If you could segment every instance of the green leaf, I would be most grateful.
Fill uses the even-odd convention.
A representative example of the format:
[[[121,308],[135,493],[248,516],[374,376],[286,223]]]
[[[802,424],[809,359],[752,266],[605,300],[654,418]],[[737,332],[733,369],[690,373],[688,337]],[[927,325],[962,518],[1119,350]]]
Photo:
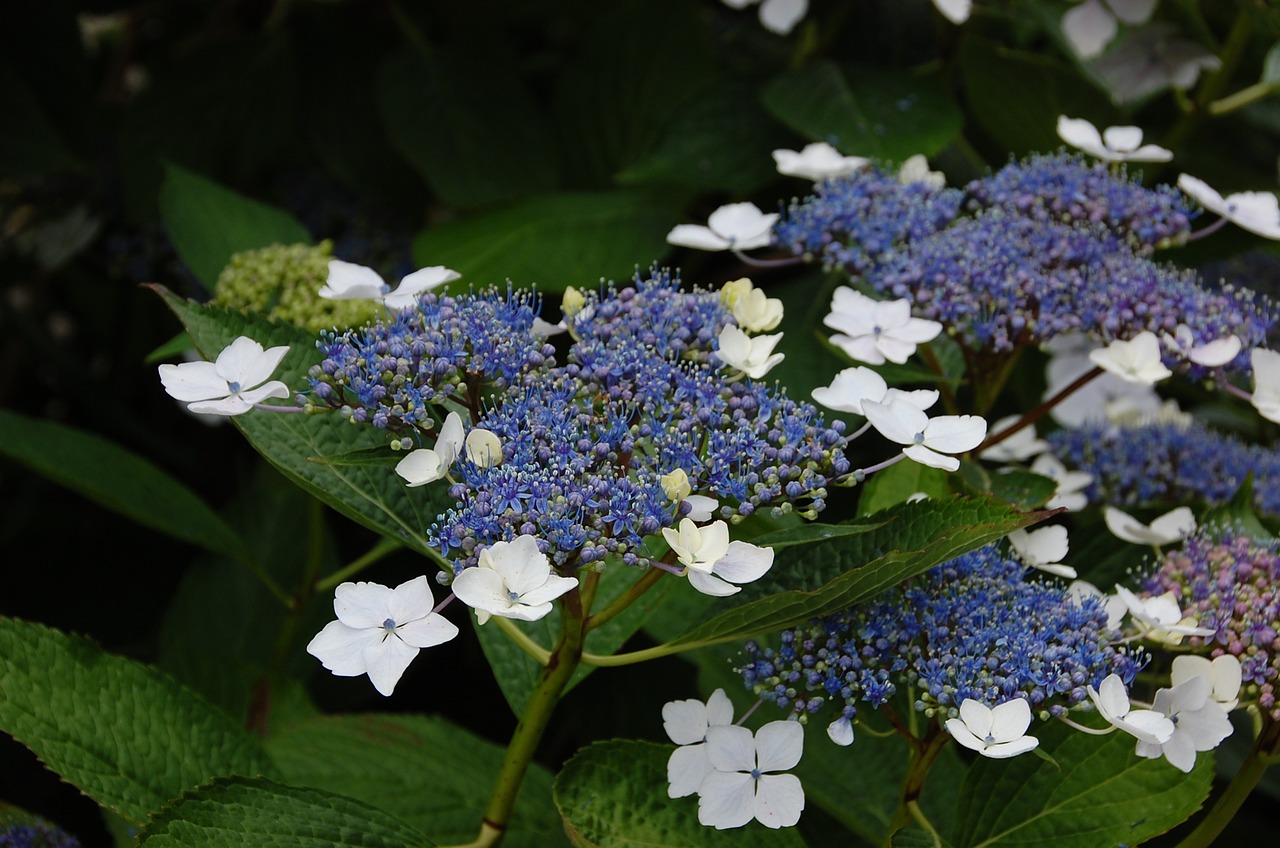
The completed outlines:
[[[907,501],[912,495],[922,492],[932,498],[945,497],[948,493],[948,474],[944,471],[909,460],[905,460],[871,475],[865,484],[858,507],[860,515],[869,515]]]
[[[225,779],[186,794],[152,818],[139,837],[139,844],[155,848],[258,848],[287,845],[291,848],[402,848],[434,845],[419,832],[382,811],[346,797],[314,789],[285,786],[261,779]]]
[[[218,276],[234,253],[276,244],[311,243],[310,235],[298,221],[282,210],[249,198],[174,164],[167,164],[159,198],[160,215],[168,235],[180,257],[207,289],[212,290]]]
[[[1191,774],[1184,774],[1164,761],[1137,757],[1133,738],[1121,733],[1102,737],[1083,734],[1057,722],[1035,728],[1041,749],[1059,763],[1058,767],[1034,756],[995,761],[981,758],[971,767],[961,790],[953,841],[960,848],[1051,844],[1058,848],[1096,848],[1101,845],[1138,844],[1168,830],[1190,817],[1208,797],[1214,772],[1211,754],[1201,753]]]
[[[890,839],[889,844],[890,848],[937,848],[933,835],[914,823],[909,826],[895,832]]]
[[[861,534],[873,531],[882,525],[872,522],[860,522],[856,524],[835,524],[807,523],[801,526],[762,534],[749,539],[754,545],[772,547],[775,551],[788,547]]]
[[[900,505],[875,516],[880,525],[870,532],[784,550],[765,577],[743,587],[743,591],[729,599],[742,601],[668,644],[671,648],[697,647],[771,632],[844,610],[928,569],[1043,518],[1044,513],[1020,513],[997,501],[954,498],[943,501],[929,500]]]
[[[131,520],[175,538],[245,561],[247,552],[241,537],[191,490],[143,458],[103,438],[53,422],[31,419],[0,409],[0,452],[50,479]]]
[[[1209,509],[1201,519],[1201,525],[1205,527],[1218,526],[1262,542],[1272,542],[1277,538],[1261,521],[1255,508],[1254,483],[1253,473],[1251,470],[1236,491],[1227,502]]]
[[[774,79],[763,88],[764,105],[781,121],[811,139],[830,142],[845,153],[900,162],[915,154],[933,155],[945,148],[961,129],[962,115],[945,81],[936,77],[917,77],[891,69],[868,66],[850,67],[847,72],[829,61],[817,62]]]
[[[460,843],[470,841],[478,830],[505,749],[440,718],[424,716],[363,714],[348,716],[328,716],[290,726],[267,740],[267,748],[289,783],[341,793],[374,806],[429,834],[437,843]],[[551,804],[552,774],[534,763],[524,777],[504,845],[534,847],[564,843],[560,823]]]
[[[255,739],[219,710],[155,669],[106,653],[86,639],[14,619],[0,619],[0,728],[31,749],[49,768],[103,806],[139,825],[168,799],[216,776],[270,774],[275,771]]]
[[[193,344],[188,334],[181,332],[149,353],[144,360],[145,364],[153,365],[179,357],[187,351],[193,349]]]
[[[305,490],[353,520],[430,557],[425,531],[448,503],[445,485],[407,488],[394,473],[375,466],[342,466],[316,462],[316,458],[376,449],[387,444],[385,434],[371,427],[356,427],[335,412],[310,415],[269,413],[257,411],[231,419],[253,446],[275,467]],[[306,388],[306,370],[319,359],[313,336],[297,327],[271,322],[264,318],[182,299],[158,285],[154,288],[181,321],[199,350],[209,360],[239,335],[248,335],[265,346],[287,345],[291,347],[274,376],[293,388]]]
[[[374,447],[361,449],[333,455],[309,457],[310,461],[322,465],[338,466],[379,467],[393,469],[405,454],[390,451],[385,447]]]
[[[595,287],[601,278],[630,279],[637,266],[645,267],[668,252],[664,237],[679,216],[678,205],[670,200],[641,192],[614,192],[606,193],[560,193],[534,197],[499,210],[432,227],[422,232],[414,241],[414,257],[420,265],[442,264],[461,272],[468,284],[485,285],[510,280],[523,287],[535,283],[541,292],[560,292],[568,285]]]
[[[1005,470],[1003,469],[989,475],[990,490],[993,495],[1006,501],[1021,509],[1029,509],[1043,506],[1053,496],[1057,489],[1056,482],[1044,476],[1018,469]]]
[[[674,746],[628,740],[611,740],[584,747],[568,761],[554,782],[554,799],[572,843],[580,848],[697,848],[723,846],[738,848],[802,848],[804,844],[794,829],[770,830],[754,822],[735,830],[717,830],[699,824],[696,797],[673,799],[667,797],[666,763]]]

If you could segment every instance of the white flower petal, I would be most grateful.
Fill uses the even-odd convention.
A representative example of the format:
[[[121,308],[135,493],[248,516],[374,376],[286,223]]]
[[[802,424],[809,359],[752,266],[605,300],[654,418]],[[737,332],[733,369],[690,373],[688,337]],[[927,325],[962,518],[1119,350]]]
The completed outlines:
[[[1062,31],[1076,53],[1082,59],[1091,59],[1100,54],[1102,50],[1116,35],[1118,28],[1115,17],[1099,0],[1085,0],[1087,1],[1067,11],[1061,21]]]
[[[372,268],[332,258],[328,265],[328,275],[326,283],[319,291],[319,296],[328,299],[376,299],[381,297],[386,287],[385,280]]]
[[[854,741],[854,733],[852,722],[846,717],[842,717],[828,724],[826,731],[829,738],[835,744],[844,747],[851,745]]]
[[[903,448],[903,453],[912,460],[920,464],[941,469],[950,472],[958,470],[960,464],[958,459],[938,453],[923,445],[912,445]]]
[[[780,720],[766,723],[755,732],[756,766],[763,772],[771,772],[786,771],[795,767],[801,759],[803,751],[803,727],[796,721]]]
[[[726,552],[713,566],[714,574],[734,584],[740,584],[757,580],[769,570],[774,560],[774,552],[772,548],[758,546],[742,541],[733,541],[728,544]]]
[[[954,416],[945,415],[930,419],[923,431],[924,445],[936,451],[953,454],[966,452],[975,448],[985,439],[987,431],[986,421],[981,416],[971,415]]]
[[[366,674],[364,649],[382,639],[381,631],[352,628],[336,620],[328,623],[307,645],[306,652],[320,660],[323,666],[337,676],[350,677]]]
[[[728,240],[714,233],[707,226],[683,224],[675,227],[667,234],[666,241],[673,245],[709,251],[722,251],[730,248],[731,244]]]
[[[364,658],[369,678],[378,692],[385,696],[390,696],[402,675],[417,654],[419,649],[410,646],[394,636],[388,636],[380,641],[366,647],[364,651]]]
[[[767,774],[761,776],[758,782],[754,802],[754,818],[764,826],[774,829],[796,825],[804,808],[804,792],[799,778],[790,774]]]
[[[1000,704],[991,709],[991,737],[998,743],[1012,742],[1023,736],[1030,725],[1032,715],[1028,702],[1020,697]]]
[[[757,767],[756,745],[752,731],[745,727],[729,725],[723,726],[709,727],[706,738],[708,755],[713,765],[717,770],[726,772],[739,771],[751,771]]]
[[[397,628],[396,635],[409,646],[421,649],[435,646],[450,641],[460,633],[458,627],[439,614],[431,613],[424,617],[409,621]]]
[[[964,23],[970,17],[972,4],[971,0],[933,0],[933,4],[941,14],[951,22],[958,25]]]
[[[673,798],[685,797],[698,791],[704,779],[714,770],[707,756],[704,745],[700,742],[696,744],[686,744],[674,749],[667,762],[668,797]]]
[[[719,771],[713,770],[703,781],[699,789],[699,822],[705,826],[712,826],[719,830],[740,827],[751,821],[755,814],[755,781],[747,774],[735,771]]]
[[[442,478],[445,470],[437,452],[431,449],[416,449],[408,454],[399,461],[395,467],[395,473],[405,480],[408,487],[414,487],[421,486]]]
[[[161,364],[158,369],[162,384],[167,394],[179,401],[190,402],[207,400],[226,397],[231,392],[226,380],[218,375],[216,367],[212,362],[197,361],[178,364]]]
[[[724,581],[712,574],[692,569],[688,569],[687,574],[691,586],[700,593],[715,597],[725,597],[738,593],[741,588]]]
[[[339,620],[352,628],[370,628],[380,630],[389,616],[389,611],[393,590],[389,587],[370,582],[344,582],[335,588],[334,605],[335,613]]]

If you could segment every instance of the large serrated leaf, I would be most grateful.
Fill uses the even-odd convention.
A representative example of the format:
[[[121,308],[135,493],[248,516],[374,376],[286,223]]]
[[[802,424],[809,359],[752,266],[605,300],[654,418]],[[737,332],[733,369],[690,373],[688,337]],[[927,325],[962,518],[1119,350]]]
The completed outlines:
[[[434,845],[416,830],[384,812],[347,797],[313,789],[286,786],[259,779],[222,780],[185,794],[154,817],[139,836],[139,844],[155,848],[334,848],[407,848]]]
[[[1214,771],[1211,754],[1201,754],[1191,774],[1184,774],[1164,761],[1137,757],[1133,738],[1122,733],[1101,737],[1080,733],[1057,723],[1034,729],[1041,747],[1056,763],[1028,756],[1007,760],[980,760],[972,766],[962,787],[953,841],[958,848],[984,848],[1051,844],[1058,848],[1095,848],[1099,845],[1139,844],[1183,822],[1200,807],[1210,791]]]
[[[354,426],[337,414],[276,414],[258,411],[232,419],[248,440],[268,461],[305,490],[352,519],[419,552],[427,554],[426,530],[446,505],[444,485],[407,489],[392,470],[378,466],[328,464],[317,459],[387,446],[386,435],[372,427]],[[295,389],[307,389],[305,373],[319,358],[313,336],[297,327],[271,322],[263,318],[182,299],[162,287],[154,288],[181,320],[199,350],[210,360],[237,336],[248,335],[265,346],[287,344],[291,348],[274,376]]]
[[[191,490],[143,458],[103,438],[55,423],[27,418],[0,409],[0,452],[99,504],[152,529],[242,561],[249,556],[240,536]]]
[[[266,741],[267,748],[289,782],[342,793],[375,806],[428,833],[438,843],[468,842],[478,832],[504,749],[442,719],[424,716],[363,714],[356,716],[328,716],[290,726]],[[551,773],[535,763],[526,774],[503,845],[527,848],[564,844],[560,823],[551,805]]]
[[[103,806],[139,825],[168,799],[217,776],[272,774],[275,770],[255,739],[212,705],[154,669],[104,652],[90,641],[29,622],[0,617],[0,728],[31,749],[48,767]]]
[[[630,740],[612,740],[593,744],[579,751],[564,767],[555,780],[554,797],[572,842],[581,848],[696,848],[720,846],[743,848],[800,848],[805,845],[794,829],[770,830],[753,822],[740,829],[718,830],[698,824],[697,798],[669,799],[666,792],[666,764],[673,746]]]

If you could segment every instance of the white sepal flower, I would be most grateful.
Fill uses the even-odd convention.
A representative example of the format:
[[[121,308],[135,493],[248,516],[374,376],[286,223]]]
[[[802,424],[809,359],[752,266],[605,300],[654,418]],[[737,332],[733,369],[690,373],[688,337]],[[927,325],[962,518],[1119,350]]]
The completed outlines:
[[[916,154],[905,160],[901,165],[898,176],[899,182],[905,185],[921,183],[936,190],[945,187],[945,177],[942,172],[929,170],[927,158],[922,154]]]
[[[1022,561],[1029,566],[1068,579],[1073,579],[1078,576],[1075,569],[1060,562],[1068,553],[1069,547],[1067,528],[1061,525],[1051,525],[1032,531],[1021,529],[1012,532],[1007,537],[1012,547]]]
[[[782,320],[784,313],[784,306],[780,299],[767,297],[762,289],[753,288],[737,297],[732,307],[733,318],[740,328],[749,333],[765,332],[776,328]]]
[[[1194,675],[1174,686],[1157,690],[1152,709],[1169,717],[1175,727],[1172,736],[1161,743],[1139,741],[1135,751],[1139,756],[1154,759],[1163,755],[1169,763],[1185,773],[1190,772],[1194,766],[1196,752],[1213,750],[1232,733],[1233,729],[1225,709],[1211,698],[1212,687],[1208,678]]]
[[[269,398],[287,398],[291,394],[285,383],[278,380],[267,381],[288,351],[288,346],[278,346],[266,350],[255,340],[241,335],[221,351],[214,362],[202,361],[160,365],[158,370],[163,387],[170,396],[185,403],[190,412],[209,415],[236,416],[249,411],[255,405]]]
[[[1233,193],[1225,197],[1201,180],[1184,173],[1179,176],[1178,186],[1182,191],[1196,200],[1206,209],[1255,234],[1271,239],[1280,239],[1280,203],[1274,193],[1261,191]]]
[[[1000,759],[1012,757],[1030,751],[1038,746],[1038,739],[1025,734],[1033,717],[1027,700],[1015,698],[991,708],[974,699],[965,699],[959,707],[960,718],[950,718],[945,723],[945,728],[958,743],[986,757]]]
[[[773,349],[783,337],[783,333],[751,337],[736,326],[726,325],[719,334],[716,355],[724,365],[753,379],[759,379],[784,359],[785,354],[773,353]]]
[[[1173,158],[1173,152],[1153,144],[1142,145],[1143,131],[1135,126],[1112,126],[1100,133],[1092,123],[1084,119],[1074,119],[1060,114],[1057,124],[1057,133],[1062,140],[1090,155],[1108,162],[1167,162]]]
[[[1105,347],[1090,352],[1089,359],[1095,365],[1125,381],[1148,386],[1173,375],[1162,362],[1159,341],[1153,332],[1143,331],[1130,340],[1115,340]]]
[[[337,619],[324,627],[308,644],[306,651],[321,661],[325,668],[338,676],[350,677],[367,674],[378,692],[389,697],[403,673],[420,649],[447,642],[458,634],[458,628],[433,610],[435,602],[426,576],[419,576],[392,589],[376,583],[343,583],[335,589],[334,607]]]
[[[1251,351],[1251,363],[1254,381],[1254,388],[1251,403],[1263,417],[1272,422],[1280,423],[1280,353],[1262,348],[1256,348]]]
[[[803,752],[803,729],[796,721],[775,721],[763,725],[754,735],[748,728],[733,726],[710,727],[707,733],[706,749],[713,768],[699,787],[699,820],[701,824],[723,829],[741,827],[754,819],[768,827],[776,829],[796,825],[804,808],[804,794],[799,779],[789,774],[779,774],[798,764]]]
[[[1196,529],[1196,521],[1193,513],[1189,507],[1179,507],[1153,520],[1149,525],[1144,524],[1118,508],[1108,505],[1104,509],[1104,521],[1109,530],[1117,537],[1130,543],[1149,545],[1159,547],[1183,540]]]
[[[856,366],[839,371],[830,385],[814,389],[811,394],[815,401],[833,410],[863,415],[863,402],[870,401],[881,403],[890,402],[894,399],[901,399],[923,410],[930,409],[939,398],[938,390],[921,390],[904,391],[888,387],[883,377],[873,370],[864,366]]]
[[[826,732],[830,740],[835,744],[842,747],[847,747],[853,744],[855,736],[851,719],[845,715],[827,725]]]
[[[327,282],[319,291],[319,297],[336,300],[365,299],[380,300],[388,309],[399,310],[415,305],[420,295],[459,278],[461,274],[443,266],[426,267],[405,276],[395,290],[391,291],[383,278],[371,268],[354,263],[334,259],[329,261]]]
[[[1103,680],[1096,690],[1091,684],[1087,688],[1087,693],[1101,716],[1111,725],[1133,736],[1139,740],[1155,744],[1163,743],[1172,737],[1174,730],[1173,722],[1164,714],[1151,709],[1132,709],[1124,683],[1118,675],[1112,674]]]
[[[483,428],[475,428],[467,435],[464,443],[466,458],[480,468],[488,468],[502,463],[504,457],[501,439],[495,433]]]
[[[460,454],[464,444],[464,429],[460,416],[455,412],[450,412],[446,417],[436,441],[434,448],[417,449],[409,453],[396,464],[395,470],[398,475],[405,479],[408,487],[416,487],[438,480],[445,476]]]
[[[1158,0],[1087,0],[1065,13],[1061,21],[1062,32],[1080,59],[1090,59],[1098,56],[1106,45],[1113,40],[1118,30],[1118,19],[1128,24],[1144,23],[1150,18]]]
[[[772,565],[774,553],[771,548],[757,546],[741,541],[730,542],[727,524],[722,519],[700,528],[690,517],[681,519],[678,529],[663,528],[662,533],[680,563],[686,566],[686,575],[695,589],[704,594],[721,597],[737,593],[741,588],[736,585],[759,579]]]
[[[772,227],[780,215],[776,213],[763,213],[754,203],[744,202],[722,206],[710,215],[707,226],[693,225],[678,225],[669,232],[666,239],[669,244],[710,251],[743,250],[768,246],[772,238]]]
[[[952,23],[958,25],[964,23],[969,18],[972,8],[972,0],[933,0],[933,4],[940,13]]]
[[[1186,324],[1179,324],[1173,335],[1162,333],[1162,340],[1167,347],[1178,355],[1195,364],[1211,368],[1219,367],[1228,364],[1236,358],[1242,349],[1242,342],[1238,336],[1230,335],[1214,340],[1203,345],[1196,345],[1192,331]]]
[[[925,465],[951,471],[959,469],[959,460],[946,454],[963,453],[976,447],[984,440],[987,430],[983,417],[973,415],[928,417],[926,413],[906,400],[896,399],[887,404],[868,401],[863,404],[864,414],[879,433],[891,441],[904,445],[903,452],[908,458]]]
[[[1116,593],[1125,603],[1132,618],[1144,638],[1173,646],[1180,644],[1185,636],[1211,637],[1216,634],[1216,629],[1199,627],[1194,617],[1184,617],[1173,591],[1147,598],[1140,598],[1129,590],[1117,584]]]
[[[996,462],[1020,462],[1037,456],[1048,450],[1048,443],[1037,437],[1034,425],[1024,427],[1005,439],[979,453],[981,459]],[[1022,419],[1022,415],[1015,414],[1001,418],[990,426],[990,432],[997,434],[1012,426]]]
[[[899,364],[905,363],[920,344],[936,338],[943,329],[941,323],[912,317],[910,300],[877,301],[845,286],[839,286],[833,294],[830,310],[823,323],[838,333],[829,339],[854,360],[876,365],[889,361]]]
[[[1052,453],[1043,453],[1033,461],[1030,469],[1033,473],[1053,479],[1058,484],[1054,495],[1045,505],[1046,509],[1064,508],[1070,511],[1077,511],[1085,507],[1089,501],[1082,490],[1093,482],[1093,475],[1083,471],[1070,471]]]
[[[678,746],[672,753],[667,763],[668,793],[669,798],[685,797],[697,792],[703,781],[714,769],[707,755],[705,741],[709,728],[730,725],[733,720],[733,707],[723,689],[716,689],[706,703],[696,699],[679,700],[666,703],[662,711],[665,733]]]
[[[807,145],[799,152],[787,149],[777,149],[772,152],[779,174],[801,177],[816,182],[849,175],[867,166],[871,160],[862,157],[842,155],[837,149],[825,142],[815,142]]]
[[[535,536],[521,535],[511,542],[499,541],[480,552],[476,566],[464,569],[452,580],[451,589],[458,599],[475,610],[478,623],[482,625],[493,615],[528,621],[539,620],[551,612],[553,600],[570,591],[579,584],[575,578],[561,576],[553,573],[548,558],[539,548]]]
[[[1225,653],[1211,660],[1203,656],[1191,655],[1180,655],[1174,658],[1171,671],[1171,684],[1175,687],[1189,679],[1198,676],[1207,679],[1211,685],[1210,698],[1228,713],[1239,705],[1239,692],[1242,682],[1242,668],[1239,660],[1232,654]]]

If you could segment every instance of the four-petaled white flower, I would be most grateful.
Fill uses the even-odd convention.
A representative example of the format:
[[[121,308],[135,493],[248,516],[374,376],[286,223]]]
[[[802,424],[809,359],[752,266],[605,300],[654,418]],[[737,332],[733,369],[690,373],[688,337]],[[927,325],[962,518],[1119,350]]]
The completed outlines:
[[[1114,38],[1118,30],[1117,19],[1131,25],[1143,23],[1151,17],[1157,0],[1087,0],[1065,13],[1061,21],[1062,32],[1080,59],[1090,59],[1100,54],[1105,46]]]
[[[1174,334],[1162,333],[1162,340],[1167,347],[1178,355],[1195,364],[1211,368],[1223,366],[1234,360],[1242,350],[1242,342],[1238,336],[1230,335],[1208,342],[1202,345],[1197,345],[1192,330],[1186,324],[1178,324]]]
[[[1193,617],[1184,617],[1173,591],[1147,598],[1140,598],[1129,590],[1117,584],[1116,593],[1125,603],[1131,616],[1144,638],[1170,645],[1179,645],[1185,636],[1209,637],[1215,635],[1216,629],[1199,627]]]
[[[808,8],[808,0],[748,0],[722,0],[726,5],[738,11],[756,3],[760,3],[759,20],[765,28],[778,35],[786,35],[804,18]]]
[[[814,389],[811,394],[815,401],[833,410],[863,415],[863,404],[868,401],[880,403],[888,403],[895,399],[901,399],[923,410],[929,409],[937,400],[940,393],[936,390],[921,390],[904,391],[888,387],[885,379],[872,369],[862,366],[856,366],[839,371],[830,385]]]
[[[1053,496],[1045,505],[1046,509],[1064,508],[1071,512],[1083,509],[1089,501],[1083,490],[1093,482],[1093,475],[1086,472],[1068,470],[1063,463],[1050,453],[1043,453],[1032,462],[1030,469],[1033,473],[1050,478],[1056,482],[1057,487]]]
[[[741,591],[737,584],[755,581],[770,569],[774,556],[773,549],[739,541],[730,542],[727,524],[720,519],[700,528],[691,518],[681,519],[678,529],[664,528],[661,532],[680,563],[686,567],[685,573],[693,587],[701,593],[718,597],[727,596]]]
[[[662,711],[665,732],[678,747],[672,753],[667,763],[668,793],[669,798],[685,797],[698,791],[703,781],[714,769],[708,756],[705,741],[710,728],[731,725],[733,718],[733,707],[723,689],[716,689],[705,704],[696,698],[665,703]]]
[[[1194,766],[1196,752],[1213,750],[1232,733],[1233,728],[1224,708],[1211,698],[1212,688],[1209,679],[1198,675],[1194,675],[1172,687],[1158,690],[1152,704],[1153,710],[1169,717],[1174,727],[1171,737],[1161,743],[1139,741],[1135,751],[1139,756],[1154,759],[1163,755],[1169,763],[1185,773],[1191,771]]]
[[[666,241],[671,244],[710,251],[743,250],[768,246],[772,238],[772,227],[780,215],[776,213],[765,214],[751,202],[742,202],[723,206],[714,211],[709,217],[707,226],[681,224],[675,227],[667,234]]]
[[[1121,678],[1114,673],[1103,680],[1096,690],[1092,685],[1087,686],[1087,692],[1101,717],[1114,727],[1131,735],[1141,741],[1157,744],[1163,743],[1173,736],[1174,728],[1173,723],[1165,714],[1149,709],[1132,709],[1126,688]]]
[[[716,355],[724,365],[753,379],[759,379],[784,359],[785,354],[773,352],[774,347],[783,338],[783,333],[751,337],[736,326],[726,325],[719,334]]]
[[[379,299],[388,309],[401,310],[416,304],[420,295],[459,278],[460,274],[443,266],[426,267],[405,276],[394,291],[389,291],[389,287],[381,276],[371,268],[354,263],[334,259],[329,261],[327,282],[319,291],[320,297],[335,300],[358,299]]]
[[[159,365],[159,375],[166,392],[172,397],[187,404],[188,411],[199,414],[229,416],[241,415],[268,398],[287,398],[291,394],[285,383],[277,380],[267,381],[289,349],[286,345],[265,349],[255,340],[241,335],[221,351],[214,362],[204,361]]]
[[[1280,239],[1280,203],[1274,193],[1262,191],[1232,193],[1225,197],[1201,180],[1184,173],[1179,176],[1178,187],[1196,200],[1205,208],[1249,231],[1270,239]]]
[[[925,465],[951,471],[959,469],[959,460],[946,454],[964,453],[978,446],[984,440],[987,430],[985,421],[980,415],[942,416],[930,419],[926,413],[906,400],[896,399],[887,404],[868,401],[863,403],[864,414],[879,433],[891,441],[904,445],[903,452],[908,458]]]
[[[946,186],[945,177],[942,172],[929,170],[927,158],[922,154],[916,154],[905,160],[901,165],[898,176],[899,182],[906,185],[920,183],[935,189],[940,189]]]
[[[1251,364],[1254,381],[1254,390],[1252,394],[1251,403],[1264,418],[1273,422],[1280,423],[1280,353],[1262,348],[1256,348],[1251,351]]]
[[[1211,660],[1203,656],[1189,655],[1180,655],[1174,658],[1171,671],[1171,684],[1175,687],[1189,679],[1198,676],[1207,679],[1210,684],[1210,698],[1227,712],[1235,709],[1239,702],[1239,692],[1242,682],[1242,668],[1239,660],[1233,654],[1225,653]]]
[[[1096,366],[1129,382],[1148,386],[1173,375],[1171,371],[1162,363],[1159,341],[1153,332],[1143,331],[1130,340],[1115,340],[1105,347],[1090,352],[1089,359]]]
[[[699,820],[701,824],[723,829],[741,827],[754,819],[772,829],[796,825],[804,806],[804,794],[799,779],[789,774],[781,774],[797,765],[803,752],[803,728],[795,721],[774,721],[764,725],[754,734],[747,728],[735,726],[715,726],[708,729],[706,739],[706,753],[714,769],[703,779],[699,789]]]
[[[460,454],[464,444],[464,430],[460,416],[455,412],[450,412],[444,421],[434,447],[414,450],[399,461],[395,467],[396,473],[407,481],[407,487],[416,487],[438,480],[445,476]]]
[[[1052,574],[1070,579],[1076,578],[1077,574],[1075,569],[1060,562],[1068,553],[1069,547],[1067,528],[1061,525],[1051,525],[1032,531],[1021,529],[1012,532],[1007,537],[1012,547],[1019,557],[1026,565]]]
[[[846,286],[839,286],[833,294],[830,312],[824,317],[824,324],[838,332],[829,339],[854,360],[876,365],[889,361],[899,364],[905,363],[920,344],[935,339],[943,329],[939,322],[912,317],[910,300],[877,301]]]
[[[845,156],[827,142],[815,142],[807,145],[799,152],[787,149],[777,149],[772,152],[779,174],[795,176],[818,182],[833,178],[847,176],[865,167],[870,163],[869,159],[856,156]]]
[[[1117,537],[1127,542],[1158,547],[1183,540],[1196,530],[1196,521],[1193,513],[1189,507],[1179,507],[1155,519],[1149,524],[1144,524],[1118,508],[1108,505],[1104,509],[1104,521],[1109,530]]]
[[[1033,424],[1022,428],[1000,442],[980,452],[979,457],[985,460],[996,462],[1020,462],[1037,456],[1048,450],[1048,443],[1038,438]],[[990,431],[994,434],[998,434],[1020,421],[1023,416],[1015,414],[1000,419],[990,426]]]
[[[403,673],[420,649],[447,642],[458,634],[458,628],[433,610],[434,601],[427,577],[419,576],[392,589],[376,583],[343,583],[335,589],[334,609],[338,618],[324,627],[308,644],[306,651],[321,661],[325,668],[338,676],[351,677],[367,674],[379,693],[389,697]]]
[[[945,723],[946,729],[958,743],[986,757],[1000,759],[1012,757],[1030,751],[1038,746],[1038,738],[1026,735],[1032,716],[1027,700],[1016,698],[991,708],[974,699],[965,699],[959,707],[960,718],[949,718]]]
[[[1185,90],[1194,86],[1202,70],[1215,70],[1221,67],[1221,60],[1195,41],[1184,37],[1176,25],[1169,22],[1153,22],[1127,31],[1112,49],[1092,63],[1091,70],[1107,87],[1113,101],[1123,103],[1135,101],[1167,88]]]
[[[1112,126],[1099,133],[1098,129],[1086,119],[1071,118],[1060,114],[1057,124],[1057,133],[1062,140],[1090,155],[1108,162],[1167,162],[1173,158],[1173,152],[1154,144],[1142,145],[1143,131],[1137,126]]]
[[[539,548],[535,536],[523,534],[511,542],[499,541],[479,553],[477,565],[463,570],[452,580],[451,589],[458,599],[475,610],[478,624],[484,625],[492,615],[528,621],[540,620],[551,611],[553,600],[575,588],[579,584],[575,578],[561,576],[553,573],[548,558]]]

